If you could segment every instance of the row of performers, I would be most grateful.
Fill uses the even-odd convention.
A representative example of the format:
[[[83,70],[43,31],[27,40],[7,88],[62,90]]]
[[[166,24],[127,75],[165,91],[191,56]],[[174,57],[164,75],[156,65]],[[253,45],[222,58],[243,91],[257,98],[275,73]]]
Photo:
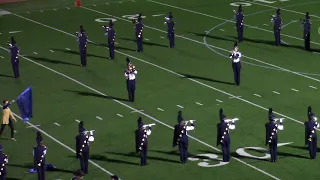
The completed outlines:
[[[196,129],[195,128],[194,120],[183,120],[182,113],[183,112],[179,111],[177,121],[179,122],[174,127],[173,147],[179,146],[180,156],[180,163],[187,163],[188,157],[188,131]],[[223,162],[230,162],[230,139],[229,130],[235,130],[235,121],[239,120],[239,118],[227,118],[224,114],[223,109],[220,109],[219,112],[220,117],[220,121],[217,125],[217,146],[221,145],[222,149],[223,157]],[[273,108],[270,108],[268,114],[269,122],[265,124],[266,130],[266,145],[269,145],[269,149],[271,157],[270,162],[277,162],[277,143],[278,139],[277,134],[279,129],[281,132],[284,128],[283,123],[284,118],[276,118],[273,112]],[[138,122],[138,128],[136,131],[136,149],[137,153],[140,153],[141,160],[140,165],[143,166],[147,165],[148,138],[151,134],[153,124],[149,124],[145,125],[142,121],[141,117],[139,117]],[[311,107],[309,105],[308,110],[308,117],[309,121],[305,122],[305,141],[308,146],[310,155],[310,159],[315,159],[316,155],[317,147],[317,140],[316,131],[319,126],[317,119],[312,111]]]

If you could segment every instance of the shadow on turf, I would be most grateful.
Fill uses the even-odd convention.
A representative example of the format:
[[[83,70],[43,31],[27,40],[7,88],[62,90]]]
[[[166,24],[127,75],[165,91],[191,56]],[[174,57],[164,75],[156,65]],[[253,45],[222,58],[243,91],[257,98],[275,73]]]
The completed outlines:
[[[116,100],[129,102],[129,100],[127,99],[119,98],[111,96],[104,96],[99,94],[87,92],[82,91],[70,90],[63,90],[67,92],[77,93],[78,95],[85,96],[89,96],[103,98],[110,99],[114,99]]]
[[[131,51],[135,51],[137,50],[132,49],[119,46],[115,46],[115,50],[124,50]],[[108,44],[102,43],[98,44],[103,47],[108,47]]]
[[[79,51],[68,50],[60,49],[51,49],[53,50],[66,53],[70,54],[79,55],[80,57],[80,55]],[[87,52],[87,57],[93,57],[105,59],[109,57],[106,56],[103,56],[95,55],[88,53]]]
[[[14,76],[7,75],[1,74],[0,73],[0,77],[15,78],[14,77]]]
[[[129,157],[135,157],[140,158],[140,156],[136,153],[130,152],[132,153],[124,153],[112,152],[108,152],[106,151],[105,153],[117,155]],[[178,161],[172,160],[164,158],[151,156],[148,155],[147,158],[148,159],[161,161],[165,162],[176,163],[181,163]]]
[[[209,81],[218,83],[230,85],[234,85],[234,83],[222,81],[209,78],[198,76],[188,74],[178,73],[180,74],[186,77],[181,77],[183,78],[188,78],[197,79]]]
[[[114,163],[124,164],[133,165],[137,166],[139,164],[137,163],[136,163],[125,161],[118,159],[111,159],[101,155],[91,155],[90,158],[91,160],[104,161]]]
[[[7,166],[15,167],[24,168],[28,170],[34,167],[35,166],[31,163],[28,163],[23,165],[17,164],[7,164]],[[48,172],[56,172],[69,173],[73,174],[74,172],[75,171],[61,169],[57,168],[56,169],[47,171]]]
[[[234,42],[236,41],[234,40],[222,37],[210,35],[209,34],[207,35],[204,33],[189,32],[186,33],[195,34],[196,36],[205,37],[206,36],[208,38],[219,40],[227,41]]]
[[[243,38],[243,41],[246,42],[250,42],[260,44],[265,44],[273,46],[275,46],[275,41],[273,40],[271,41],[267,40],[251,39],[247,38]],[[296,45],[289,45],[291,44],[287,45],[282,43],[281,44],[282,47],[297,48],[295,49],[305,50],[304,46],[302,45],[304,44],[298,45],[300,46]],[[235,40],[239,39],[238,38],[234,36],[226,36],[232,38]]]
[[[144,40],[143,43],[143,45],[154,46],[164,47],[168,48],[168,46],[160,44],[149,42]],[[118,38],[120,39],[133,42],[136,43],[136,40],[128,38]]]
[[[62,61],[58,60],[54,60],[43,57],[42,57],[26,56],[26,57],[36,61],[46,62],[56,64],[62,64],[76,66],[81,66],[76,64],[75,64]]]

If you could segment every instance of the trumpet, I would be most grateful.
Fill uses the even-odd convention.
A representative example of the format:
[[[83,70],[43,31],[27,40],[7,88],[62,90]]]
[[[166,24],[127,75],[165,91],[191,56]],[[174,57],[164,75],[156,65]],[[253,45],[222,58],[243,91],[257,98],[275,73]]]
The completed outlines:
[[[283,122],[283,120],[286,118],[274,118],[275,123],[276,122],[279,121],[279,124],[276,125],[278,129],[282,131],[284,129]]]
[[[195,121],[197,120],[185,120],[180,123],[184,126],[191,126],[194,122]]]
[[[142,128],[147,130],[151,129],[152,126],[157,125],[154,123],[151,124],[143,125]]]
[[[274,20],[276,17],[276,15],[271,15],[271,20],[269,21],[274,22]]]
[[[95,141],[94,140],[94,137],[93,132],[96,130],[89,130],[91,131],[86,131],[83,133],[88,134],[89,133],[90,134],[89,137],[88,141],[91,142]]]
[[[229,129],[234,130],[236,126],[235,125],[235,121],[238,121],[240,119],[238,118],[234,118],[230,119],[226,119],[224,120],[227,124],[228,122],[229,128]]]

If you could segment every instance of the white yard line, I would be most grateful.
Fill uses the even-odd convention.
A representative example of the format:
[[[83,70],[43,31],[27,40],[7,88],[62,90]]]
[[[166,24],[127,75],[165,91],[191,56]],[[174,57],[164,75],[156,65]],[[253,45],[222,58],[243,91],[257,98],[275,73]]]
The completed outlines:
[[[66,48],[64,49],[69,50],[70,50],[72,49]]]
[[[12,34],[21,32],[23,31],[11,31],[8,33]]]
[[[131,113],[142,112],[145,110],[138,110],[136,111],[131,111]]]
[[[80,120],[76,119],[75,121],[78,123],[80,123]]]
[[[149,40],[150,39],[144,38],[144,40],[149,41]]]
[[[234,96],[228,98],[230,99],[237,98],[241,98],[241,96],[237,96],[233,97]]]
[[[25,127],[28,128],[33,128],[33,126],[29,126]],[[41,125],[34,125],[34,126],[39,127],[41,127]]]
[[[270,26],[267,24],[262,24],[265,26]]]
[[[117,116],[122,117],[124,116],[120,114],[116,114],[118,115]]]
[[[258,94],[254,94],[254,96],[261,97],[262,97],[262,96]]]
[[[61,125],[57,123],[53,123],[56,124],[54,125],[61,126]]]
[[[1,58],[3,59],[5,57],[1,56],[0,57]]]
[[[164,39],[164,37],[160,36],[160,38]]]
[[[184,107],[180,105],[175,105],[180,108],[184,108]]]
[[[226,31],[224,29],[220,29],[220,31]]]
[[[157,110],[161,111],[165,111],[163,109],[159,108],[157,108]]]
[[[157,14],[155,15],[151,15],[154,17],[163,16],[165,14]]]
[[[51,52],[55,52],[53,50],[49,50]]]
[[[38,53],[37,52],[33,52],[33,54],[37,55]]]
[[[315,54],[320,54],[319,52],[312,52]]]
[[[196,104],[201,106],[204,105],[198,102],[196,102]]]
[[[215,100],[221,103],[224,102],[218,99]],[[234,98],[237,98],[235,95]]]
[[[280,93],[276,91],[271,91],[276,94],[280,94]]]
[[[310,88],[317,89],[317,87],[311,86],[309,86]]]
[[[292,91],[299,92],[299,90],[292,88],[291,89]]]
[[[96,117],[97,119],[102,120],[103,120],[101,117],[97,116]]]

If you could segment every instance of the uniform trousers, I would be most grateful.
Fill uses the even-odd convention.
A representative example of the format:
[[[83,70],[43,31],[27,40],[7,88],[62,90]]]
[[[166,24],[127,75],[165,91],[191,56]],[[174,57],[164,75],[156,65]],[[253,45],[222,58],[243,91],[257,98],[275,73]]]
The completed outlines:
[[[140,52],[143,52],[143,42],[142,38],[137,38],[137,44],[138,50],[136,51]]]
[[[223,141],[223,143],[221,143],[223,156],[223,162],[229,162],[230,160],[230,140],[228,141]]]
[[[235,63],[233,61],[232,66],[234,74],[234,81],[235,85],[238,85],[236,86],[240,85],[240,75],[241,67],[241,63],[240,61]]]
[[[312,142],[308,141],[308,146],[310,157],[310,159],[314,159],[316,158],[317,148],[317,138],[312,138],[311,141]]]
[[[19,73],[19,59],[17,58],[12,58],[11,61],[12,66],[14,74],[15,79],[16,78],[19,78],[20,74]]]
[[[37,170],[38,180],[45,180],[45,164],[41,164],[41,166],[36,168],[38,169]]]
[[[180,162],[182,163],[186,163],[188,159],[188,144],[187,142],[179,141],[179,145],[180,157]]]
[[[242,42],[243,40],[243,28],[244,30],[243,25],[237,25],[236,29],[237,27],[238,38],[238,42]]]
[[[114,59],[114,55],[115,55],[114,51],[115,51],[114,41],[108,41],[109,51],[109,53],[110,59]]]
[[[306,33],[304,39],[305,45],[305,49],[308,51],[312,50],[310,48],[310,32],[308,33]]]
[[[81,47],[80,50],[81,64],[82,66],[86,66],[87,64],[87,48],[85,47]]]
[[[281,39],[280,30],[274,30],[275,42],[276,46],[279,46],[281,43]]]
[[[1,136],[6,126],[7,125],[9,125],[9,127],[11,131],[11,138],[14,138],[14,127],[13,122],[10,118],[9,123],[9,124],[1,124],[0,136]]]
[[[272,139],[271,142],[270,144],[269,142],[269,149],[271,157],[271,161],[274,162],[277,160],[277,137],[276,139]]]
[[[174,33],[168,33],[168,37],[170,45],[170,48],[174,48],[175,44],[175,39],[174,35],[175,37]]]
[[[88,165],[89,155],[89,151],[85,152],[82,152],[82,155],[78,158],[80,159],[80,163],[81,171],[85,173],[86,174],[88,174]]]
[[[140,165],[147,165],[147,157],[148,145],[146,144],[142,146],[141,145],[140,156]]]
[[[135,96],[135,86],[136,82],[134,78],[133,80],[127,80],[127,88],[129,99],[129,101],[134,102]]]

